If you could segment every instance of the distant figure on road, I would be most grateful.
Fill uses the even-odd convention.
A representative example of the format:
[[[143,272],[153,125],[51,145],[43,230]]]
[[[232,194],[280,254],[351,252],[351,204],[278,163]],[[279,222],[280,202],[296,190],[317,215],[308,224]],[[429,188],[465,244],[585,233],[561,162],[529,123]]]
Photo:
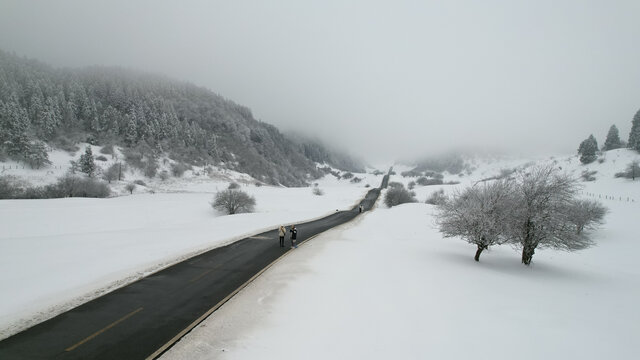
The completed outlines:
[[[363,207],[361,204],[359,207],[359,213],[362,213],[363,211]]]
[[[290,232],[291,247],[293,248],[297,248],[296,240],[297,238],[297,230],[295,226],[296,225],[291,225]]]
[[[278,232],[279,237],[279,241],[280,247],[284,247],[284,240],[286,233],[286,229],[284,226],[280,226]]]

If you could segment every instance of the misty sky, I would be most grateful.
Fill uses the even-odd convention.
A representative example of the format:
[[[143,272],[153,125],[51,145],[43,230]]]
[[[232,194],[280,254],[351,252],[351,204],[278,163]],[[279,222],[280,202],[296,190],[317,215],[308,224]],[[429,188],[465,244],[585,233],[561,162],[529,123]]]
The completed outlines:
[[[162,1],[156,0],[62,1],[0,0],[0,48],[50,63],[55,66],[115,65],[160,73],[203,86],[252,109],[256,118],[281,128],[311,134],[368,159],[393,158],[410,154],[424,155],[460,146],[479,146],[543,154],[575,152],[580,141],[593,132],[601,145],[611,124],[617,124],[623,140],[627,140],[632,117],[640,107],[640,1],[560,1],[486,1],[346,1],[276,1]]]

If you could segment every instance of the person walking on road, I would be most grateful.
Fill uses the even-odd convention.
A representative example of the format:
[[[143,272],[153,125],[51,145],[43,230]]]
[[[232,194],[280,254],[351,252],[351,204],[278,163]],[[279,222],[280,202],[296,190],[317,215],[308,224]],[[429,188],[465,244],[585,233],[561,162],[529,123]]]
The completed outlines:
[[[297,248],[296,240],[297,238],[297,230],[295,226],[296,225],[291,225],[291,227],[289,230],[291,234],[290,235],[291,244],[291,248]]]
[[[286,232],[286,228],[284,226],[280,226],[278,230],[279,240],[280,247],[284,247],[284,240]]]
[[[360,205],[359,208],[359,213],[362,213],[363,211],[363,205]]]

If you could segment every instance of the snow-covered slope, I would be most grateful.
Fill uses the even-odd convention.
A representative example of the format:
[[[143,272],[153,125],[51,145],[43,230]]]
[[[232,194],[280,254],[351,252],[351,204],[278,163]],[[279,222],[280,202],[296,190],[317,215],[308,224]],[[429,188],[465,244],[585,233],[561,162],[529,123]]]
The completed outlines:
[[[458,239],[443,239],[433,224],[433,206],[422,203],[405,204],[389,209],[379,201],[377,208],[354,221],[325,233],[291,253],[227,303],[164,355],[162,359],[355,359],[457,359],[480,358],[503,359],[636,359],[640,326],[640,270],[636,265],[636,255],[640,249],[635,229],[640,215],[640,181],[614,179],[613,174],[624,169],[638,154],[627,150],[616,150],[605,153],[605,162],[583,166],[574,156],[536,161],[552,162],[577,175],[587,168],[596,172],[596,181],[584,183],[584,196],[600,197],[610,211],[602,228],[593,234],[597,246],[578,252],[569,253],[538,249],[530,267],[522,266],[519,253],[506,246],[491,249],[478,263],[473,260],[474,247]],[[460,178],[461,185],[416,187],[417,196],[422,202],[430,192],[440,188],[451,190],[500,173],[501,169],[525,165],[532,160],[496,160],[489,162],[477,160],[475,171]],[[410,178],[394,176],[391,181],[410,182]]]

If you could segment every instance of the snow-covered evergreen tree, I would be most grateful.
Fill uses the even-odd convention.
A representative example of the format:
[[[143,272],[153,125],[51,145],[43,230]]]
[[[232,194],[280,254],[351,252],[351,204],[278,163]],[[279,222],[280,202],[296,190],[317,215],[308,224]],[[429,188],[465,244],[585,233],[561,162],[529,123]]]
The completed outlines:
[[[45,165],[51,165],[51,161],[49,159],[46,145],[41,141],[35,141],[31,142],[28,150],[25,156],[24,156],[27,163],[33,168],[39,169],[41,167]]]
[[[633,149],[640,152],[640,110],[637,111],[632,121],[632,125],[629,137],[628,148]]]
[[[583,164],[587,164],[593,162],[597,158],[596,153],[598,151],[598,147],[597,142],[594,136],[591,134],[588,138],[582,141],[578,149],[578,153],[580,156],[580,160]]]
[[[619,136],[619,132],[618,128],[614,125],[612,125],[609,130],[602,149],[604,151],[606,151],[620,148],[622,146],[621,141]]]
[[[86,174],[91,177],[95,174],[96,168],[95,162],[93,156],[92,151],[90,146],[87,146],[85,150],[85,154],[81,155],[79,161],[80,171]]]
[[[128,118],[128,122],[127,126],[125,130],[124,138],[126,146],[132,146],[136,144],[138,139],[137,134],[137,127],[135,118],[131,117],[128,114],[124,117]]]

